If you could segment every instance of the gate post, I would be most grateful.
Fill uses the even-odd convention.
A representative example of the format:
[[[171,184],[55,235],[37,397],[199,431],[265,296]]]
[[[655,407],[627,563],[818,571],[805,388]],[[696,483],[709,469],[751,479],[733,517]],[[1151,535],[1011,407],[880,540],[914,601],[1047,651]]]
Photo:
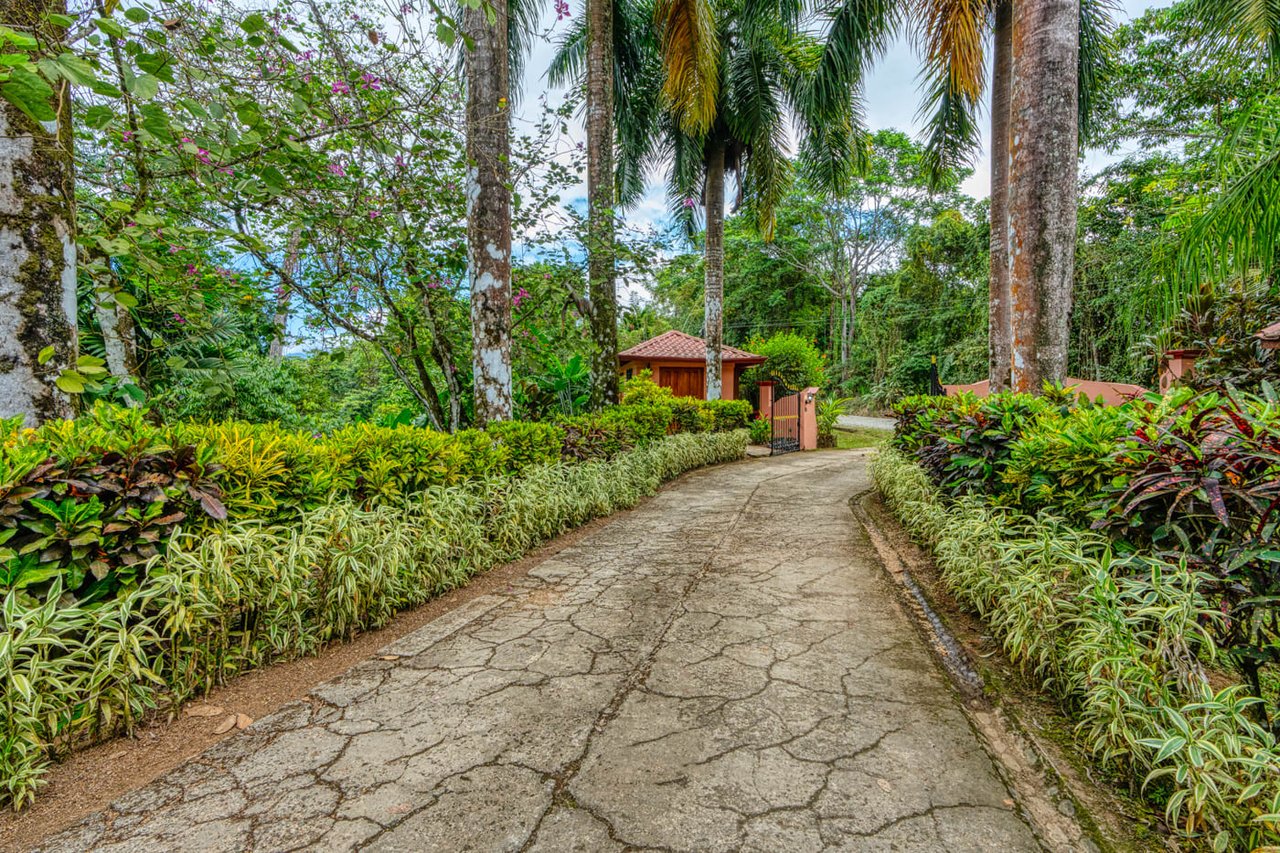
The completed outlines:
[[[774,382],[771,380],[763,380],[758,383],[759,400],[758,401],[758,418],[763,419],[771,417],[774,391]]]
[[[816,450],[818,445],[818,434],[816,416],[816,403],[819,389],[815,387],[809,387],[800,392],[799,407],[799,449],[803,451],[808,450]]]

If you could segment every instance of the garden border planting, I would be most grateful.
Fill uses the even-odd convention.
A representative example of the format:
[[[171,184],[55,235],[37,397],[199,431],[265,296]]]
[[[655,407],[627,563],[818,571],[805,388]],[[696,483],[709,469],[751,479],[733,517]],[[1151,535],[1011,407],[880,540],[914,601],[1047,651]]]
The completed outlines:
[[[883,450],[871,467],[875,484],[896,517],[932,555],[946,584],[962,604],[976,612],[990,627],[1010,657],[1057,699],[1076,721],[1078,741],[1102,766],[1126,776],[1164,809],[1170,824],[1190,846],[1219,850],[1252,849],[1279,841],[1280,755],[1273,736],[1249,714],[1256,701],[1239,684],[1216,689],[1210,672],[1217,648],[1202,623],[1210,609],[1192,572],[1173,570],[1159,560],[1134,554],[1120,556],[1102,534],[1080,530],[1044,512],[1033,518],[1015,509],[996,507],[979,497],[947,497],[930,479],[924,467],[895,450]]]
[[[485,432],[449,436],[411,428],[354,428],[324,439],[248,425],[180,425],[172,431],[192,442],[168,444],[169,434],[147,424],[140,414],[102,408],[83,421],[51,424],[38,433],[10,429],[2,457],[8,468],[0,493],[9,511],[0,522],[0,563],[9,573],[0,621],[0,797],[19,807],[33,798],[52,756],[131,728],[147,713],[169,711],[240,672],[274,661],[316,653],[324,645],[385,624],[396,611],[415,606],[584,522],[633,505],[664,482],[690,469],[744,458],[748,408],[717,406],[697,426],[728,431],[666,434],[673,421],[670,406],[626,405],[560,424],[507,423]],[[49,507],[80,521],[79,527],[38,517]],[[131,548],[123,559],[118,538]]]

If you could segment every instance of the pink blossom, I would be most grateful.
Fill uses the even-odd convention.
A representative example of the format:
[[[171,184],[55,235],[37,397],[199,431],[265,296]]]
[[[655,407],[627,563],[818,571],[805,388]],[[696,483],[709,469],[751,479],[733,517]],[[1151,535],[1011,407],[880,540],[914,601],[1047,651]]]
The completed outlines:
[[[374,91],[381,91],[381,85],[380,78],[370,73],[366,72],[362,74],[362,81],[365,88]]]
[[[380,211],[376,209],[373,209],[368,212],[368,216],[370,220],[374,220],[380,215]]]
[[[513,296],[512,301],[512,306],[518,308],[523,301],[529,298],[529,292],[521,286]]]
[[[402,168],[407,168],[407,162],[402,155],[396,155],[394,162],[397,167]]]
[[[346,176],[344,164],[336,161],[328,164],[328,171],[332,174],[339,177],[344,177]]]
[[[696,205],[696,201],[691,197],[684,199],[683,204],[686,209],[691,209]]]
[[[187,275],[195,275],[197,271],[196,265],[192,264],[188,264],[186,270]]]
[[[175,244],[171,244],[168,250],[169,254],[175,254],[182,250],[185,247]]]
[[[122,140],[125,142],[129,142],[133,140],[135,136],[135,132],[131,130],[126,130],[122,132]]]
[[[185,324],[185,320],[179,313],[174,313],[172,316],[173,321],[178,324]]]
[[[555,8],[557,16],[557,21],[562,20],[570,17],[570,9],[567,0],[556,0],[555,4]]]
[[[333,83],[331,87],[331,92],[338,94],[347,94],[351,91],[349,86],[345,81],[339,80]]]

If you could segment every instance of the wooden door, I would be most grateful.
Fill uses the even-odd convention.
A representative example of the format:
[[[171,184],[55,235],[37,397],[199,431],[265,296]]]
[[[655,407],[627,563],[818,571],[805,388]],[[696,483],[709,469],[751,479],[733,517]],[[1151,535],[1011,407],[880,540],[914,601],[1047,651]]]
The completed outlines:
[[[705,399],[705,367],[670,367],[664,366],[661,371],[660,378],[660,384],[671,389],[674,394],[679,397],[687,396],[701,399]]]

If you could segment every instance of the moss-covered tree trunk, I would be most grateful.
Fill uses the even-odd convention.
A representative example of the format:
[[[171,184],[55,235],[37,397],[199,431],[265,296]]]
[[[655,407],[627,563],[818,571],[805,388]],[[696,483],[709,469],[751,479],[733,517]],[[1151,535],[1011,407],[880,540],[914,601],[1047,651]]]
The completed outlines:
[[[37,122],[0,97],[0,417],[22,416],[28,425],[73,415],[71,399],[54,384],[62,370],[73,365],[77,357],[76,302],[76,260],[70,88],[64,80],[55,92],[53,120]],[[46,19],[50,13],[65,14],[64,2],[33,2],[29,0],[0,0],[0,21],[12,28],[39,35],[42,51],[56,51],[62,35]],[[41,354],[48,350],[53,354],[41,363]]]
[[[595,407],[618,402],[617,319],[614,210],[615,198],[613,143],[613,47],[612,0],[587,0],[588,33],[586,114],[589,214],[588,276],[592,334],[594,342],[591,377],[591,404]]]
[[[1009,256],[1008,201],[1010,102],[1012,82],[1012,23],[1013,13],[1011,0],[1002,0],[996,4],[993,38],[993,74],[991,95],[990,262],[989,300],[989,384],[992,392],[1004,390],[1009,387],[1012,352],[1011,302]]]
[[[466,89],[468,260],[473,338],[473,387],[475,416],[479,425],[512,418],[511,335],[511,213],[509,113],[508,16],[506,0],[494,0],[463,12],[462,29],[472,44],[466,52]]]
[[[1009,185],[1007,217],[1009,236],[1012,346],[1011,361],[1011,388],[1036,394],[1045,381],[1060,382],[1065,378],[1076,236],[1078,127],[1078,68],[1080,0],[1017,0],[1013,15],[1013,74],[1009,136]]]
[[[722,395],[723,299],[724,285],[724,198],[725,146],[721,141],[708,142],[706,165],[705,207],[706,211],[705,251],[704,333],[706,344],[706,370],[705,395],[707,400],[719,400]]]

